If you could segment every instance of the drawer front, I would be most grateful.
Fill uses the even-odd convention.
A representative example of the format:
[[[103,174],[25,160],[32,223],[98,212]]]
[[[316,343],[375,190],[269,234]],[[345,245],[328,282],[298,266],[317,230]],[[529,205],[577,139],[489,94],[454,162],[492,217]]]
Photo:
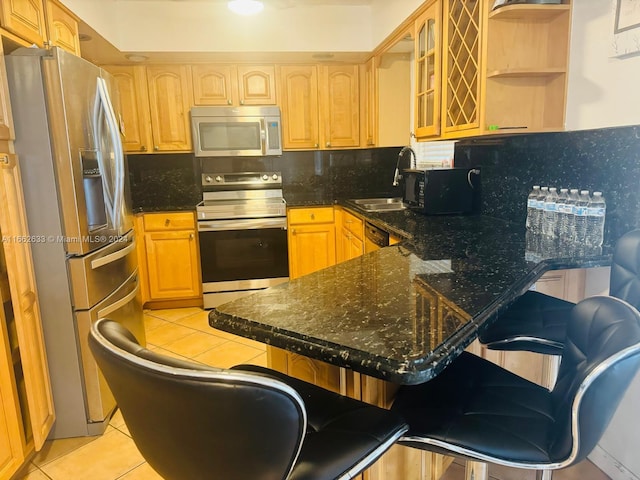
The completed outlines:
[[[195,230],[195,220],[192,212],[182,212],[180,213],[168,213],[146,214],[144,216],[144,225],[145,231],[156,231],[179,230]]]
[[[333,207],[321,207],[317,208],[305,208],[297,209],[293,208],[288,210],[288,219],[290,225],[301,224],[330,223],[334,223],[334,214]]]
[[[362,219],[350,213],[343,209],[343,226],[356,237],[361,240],[363,239],[364,223]]]

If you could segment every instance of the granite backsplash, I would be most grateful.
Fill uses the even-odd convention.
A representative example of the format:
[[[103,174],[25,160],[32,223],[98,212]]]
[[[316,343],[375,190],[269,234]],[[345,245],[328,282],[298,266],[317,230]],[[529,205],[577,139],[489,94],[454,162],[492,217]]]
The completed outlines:
[[[631,229],[640,227],[640,126],[613,128],[567,132],[520,135],[491,140],[484,144],[480,141],[461,141],[456,145],[454,162],[457,167],[482,167],[482,214],[524,224],[526,217],[526,198],[533,185],[586,189],[590,191],[602,191],[607,203],[604,244],[612,246],[619,237]]]
[[[197,159],[192,153],[177,154],[128,155],[129,177],[134,212],[192,209],[203,199],[200,184],[200,172],[215,173],[281,171],[283,175],[283,192],[288,204],[327,204],[336,200],[366,196],[400,196],[400,189],[391,185],[400,147],[359,150],[286,152],[281,157],[226,157]]]
[[[640,226],[640,126],[566,132],[516,135],[508,137],[460,141],[455,146],[455,166],[460,167],[482,167],[482,214],[524,224],[526,216],[526,198],[533,184],[603,191],[607,204],[607,214],[605,228],[605,245],[611,246],[625,232]],[[289,205],[329,204],[335,200],[371,196],[401,196],[400,188],[391,186],[400,147],[359,150],[286,152],[280,157],[195,158],[192,154],[129,155],[129,175],[134,211],[193,209],[201,199],[200,172],[281,171],[283,175],[283,191]]]

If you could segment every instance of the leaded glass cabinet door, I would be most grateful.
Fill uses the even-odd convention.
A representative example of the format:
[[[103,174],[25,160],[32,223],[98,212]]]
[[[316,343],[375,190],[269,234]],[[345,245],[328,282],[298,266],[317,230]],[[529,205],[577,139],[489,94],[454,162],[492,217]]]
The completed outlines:
[[[415,22],[415,56],[416,66],[415,70],[416,78],[415,125],[415,135],[419,138],[439,135],[441,130],[440,123],[440,103],[441,93],[440,89],[441,49],[441,2],[434,2]]]
[[[443,128],[445,133],[471,129],[479,127],[481,80],[481,38],[484,0],[445,0],[443,13],[444,23],[443,77],[444,81],[443,96]]]

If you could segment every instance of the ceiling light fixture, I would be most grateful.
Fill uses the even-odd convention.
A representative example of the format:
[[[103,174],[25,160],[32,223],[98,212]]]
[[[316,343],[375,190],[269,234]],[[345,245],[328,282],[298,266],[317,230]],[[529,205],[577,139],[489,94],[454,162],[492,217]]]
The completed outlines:
[[[240,15],[253,15],[258,13],[262,11],[264,7],[263,2],[258,0],[232,0],[227,3],[229,9],[233,12]]]

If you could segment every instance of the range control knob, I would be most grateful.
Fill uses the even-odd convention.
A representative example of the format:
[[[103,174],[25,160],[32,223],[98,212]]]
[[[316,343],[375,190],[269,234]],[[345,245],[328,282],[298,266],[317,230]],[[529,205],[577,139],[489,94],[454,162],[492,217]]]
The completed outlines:
[[[205,182],[207,183],[211,183],[213,179],[212,178],[211,176],[206,176],[205,178]]]
[[[273,181],[274,180],[278,180],[278,175],[274,173],[272,176]]]
[[[265,182],[266,181],[269,179],[268,174],[267,176],[266,174],[262,176],[262,178]]]
[[[215,182],[222,182],[222,180],[223,180],[221,176],[216,176],[215,180],[217,181]]]

